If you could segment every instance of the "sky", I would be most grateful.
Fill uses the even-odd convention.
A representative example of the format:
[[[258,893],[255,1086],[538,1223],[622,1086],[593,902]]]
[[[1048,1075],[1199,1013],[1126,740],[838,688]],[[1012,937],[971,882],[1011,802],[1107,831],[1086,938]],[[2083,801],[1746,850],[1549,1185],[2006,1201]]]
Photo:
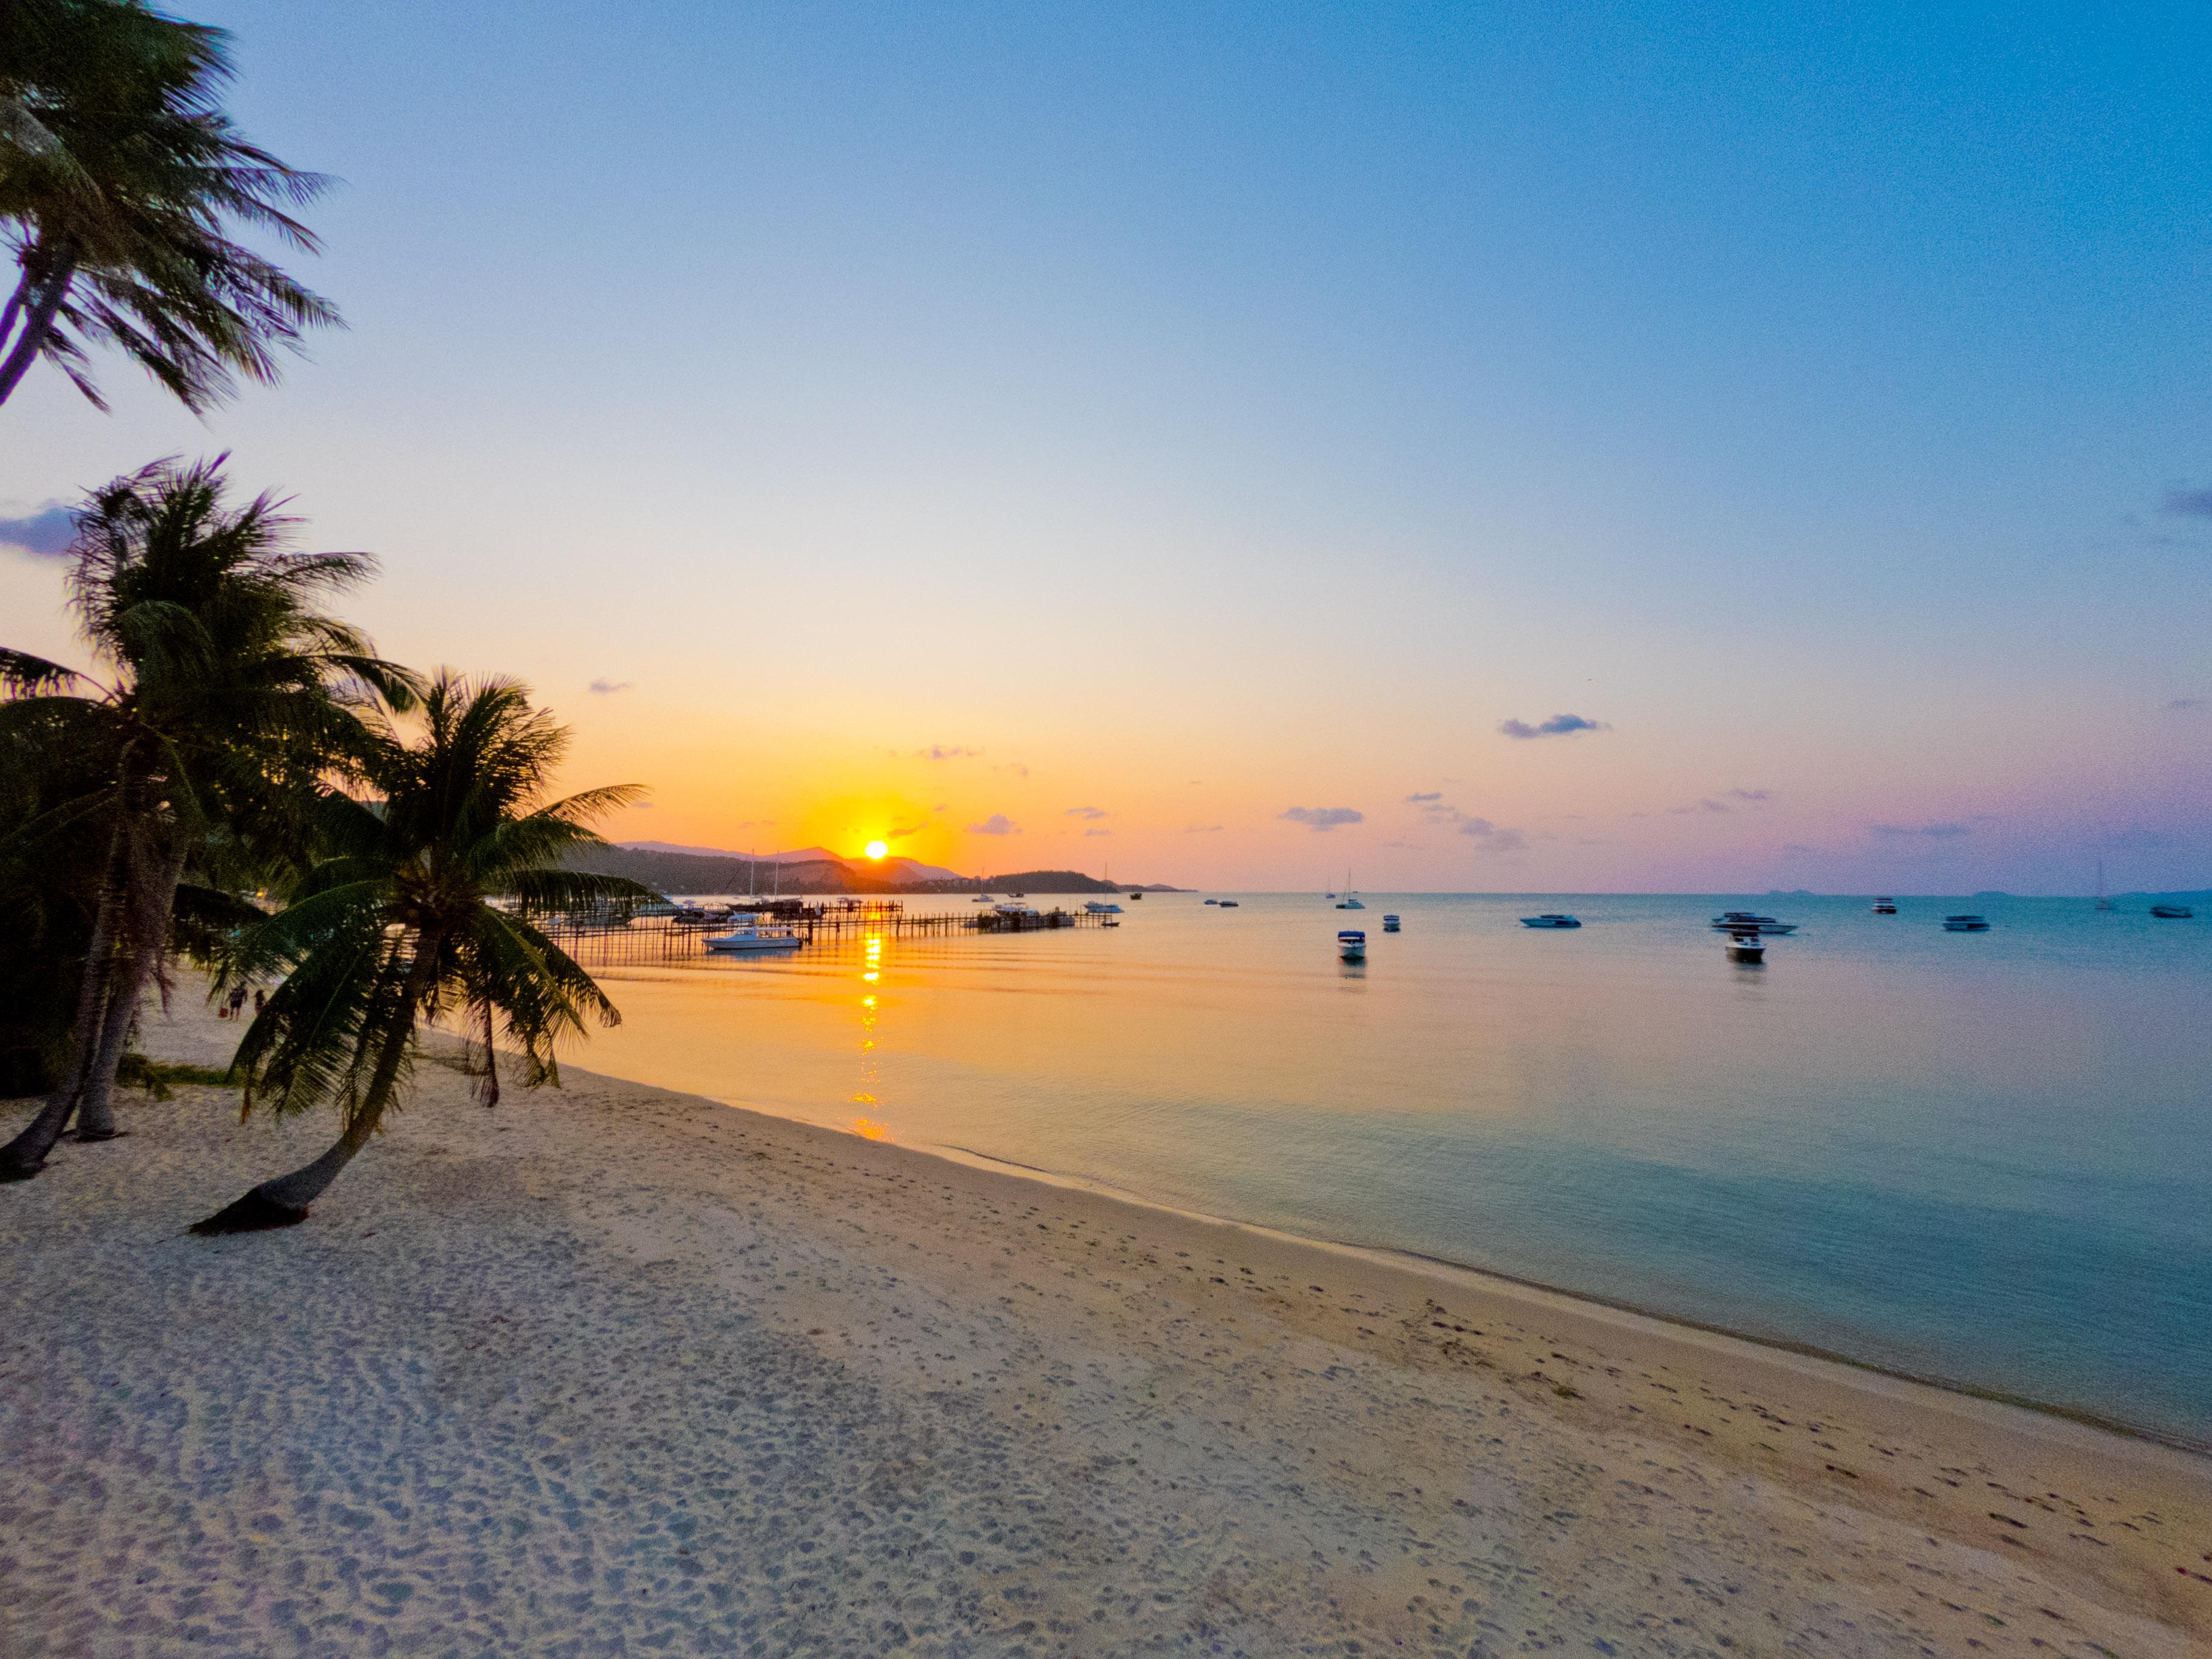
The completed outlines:
[[[1,641],[68,654],[49,508],[158,455],[228,453],[240,489],[290,494],[308,546],[373,550],[384,574],[350,608],[390,656],[520,677],[577,732],[568,782],[649,785],[610,835],[732,848],[866,843],[978,874],[1054,866],[1221,889],[2060,892],[2212,885],[2212,15],[2200,6],[1172,5],[206,3],[180,10],[235,32],[234,112],[251,137],[343,182],[310,214],[327,247],[295,269],[346,313],[284,377],[198,420],[106,359],[107,416],[41,368],[0,413]]]

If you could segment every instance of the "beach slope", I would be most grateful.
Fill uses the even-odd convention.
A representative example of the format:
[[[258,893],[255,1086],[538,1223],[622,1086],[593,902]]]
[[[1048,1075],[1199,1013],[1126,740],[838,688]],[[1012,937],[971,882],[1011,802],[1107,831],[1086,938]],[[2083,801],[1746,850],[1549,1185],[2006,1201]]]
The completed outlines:
[[[188,1223],[327,1143],[331,1119],[238,1124],[234,1091],[190,1087],[166,1103],[125,1097],[125,1139],[62,1149],[38,1181],[1,1191],[0,1649],[9,1655],[710,1653],[901,1655],[1704,1653],[2197,1653],[2212,1631],[2212,1466],[2189,1454],[1440,1269],[1334,1251],[571,1070],[567,1085],[480,1108],[434,1052],[410,1106],[295,1231],[208,1241],[185,1236]],[[184,1003],[147,1030],[157,1055],[218,1060],[235,1031]]]

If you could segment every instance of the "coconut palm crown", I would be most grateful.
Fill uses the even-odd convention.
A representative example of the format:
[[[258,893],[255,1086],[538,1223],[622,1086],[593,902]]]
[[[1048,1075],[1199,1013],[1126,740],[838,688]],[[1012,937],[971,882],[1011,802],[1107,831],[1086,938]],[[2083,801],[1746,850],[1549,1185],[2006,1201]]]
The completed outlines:
[[[222,958],[222,984],[281,981],[242,1041],[234,1064],[244,1083],[244,1111],[294,1112],[335,1103],[343,1121],[338,1142],[310,1165],[259,1186],[195,1230],[215,1233],[292,1224],[368,1142],[405,1086],[423,1024],[446,1019],[514,1052],[526,1087],[558,1082],[556,1043],[620,1017],[595,981],[531,920],[532,912],[599,899],[648,896],[635,882],[566,868],[572,854],[605,844],[589,822],[642,796],[633,785],[546,799],[569,735],[513,680],[462,678],[447,671],[434,676],[422,698],[415,738],[384,722],[363,767],[362,793],[329,798],[324,834],[332,854],[309,871],[288,908],[244,930]]]
[[[61,370],[96,407],[106,406],[90,374],[90,348],[110,346],[132,359],[187,407],[200,412],[228,395],[240,377],[265,384],[277,378],[276,348],[296,349],[306,329],[338,324],[337,309],[234,236],[241,229],[310,253],[317,239],[292,213],[328,187],[325,178],[295,169],[240,137],[218,100],[233,73],[224,31],[165,17],[137,0],[9,0],[0,7],[0,244],[10,245],[17,272],[0,313],[0,404],[40,358]]]

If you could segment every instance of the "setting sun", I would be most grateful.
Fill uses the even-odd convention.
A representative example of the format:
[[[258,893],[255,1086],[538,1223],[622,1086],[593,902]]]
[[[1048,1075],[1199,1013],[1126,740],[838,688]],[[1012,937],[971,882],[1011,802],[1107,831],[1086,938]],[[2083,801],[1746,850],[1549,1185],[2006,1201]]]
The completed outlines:
[[[888,845],[884,841],[878,839],[867,842],[864,850],[866,857],[872,860],[879,860],[885,857],[888,852]]]

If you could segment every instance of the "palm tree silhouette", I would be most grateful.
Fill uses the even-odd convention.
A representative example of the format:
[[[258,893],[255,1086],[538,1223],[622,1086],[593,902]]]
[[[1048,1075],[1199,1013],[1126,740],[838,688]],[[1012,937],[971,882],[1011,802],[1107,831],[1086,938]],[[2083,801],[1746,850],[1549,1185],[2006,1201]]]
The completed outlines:
[[[467,680],[441,671],[423,694],[416,741],[385,722],[363,771],[362,795],[326,798],[328,858],[312,869],[289,908],[244,930],[223,957],[222,984],[283,978],[242,1041],[234,1066],[244,1080],[246,1114],[260,1103],[283,1114],[334,1100],[343,1115],[340,1139],[310,1164],[260,1185],[192,1229],[204,1235],[294,1224],[377,1131],[407,1078],[423,1024],[449,1016],[489,1046],[498,1027],[520,1057],[525,1086],[558,1082],[556,1041],[620,1017],[593,979],[530,921],[532,911],[597,899],[650,896],[638,883],[565,868],[571,853],[605,844],[588,826],[592,818],[641,797],[632,785],[545,799],[569,735],[509,679]]]
[[[10,0],[0,8],[0,236],[13,246],[18,277],[0,313],[0,404],[40,357],[61,369],[97,407],[107,407],[89,373],[89,349],[104,344],[124,352],[196,413],[231,394],[239,376],[265,384],[277,378],[276,346],[296,349],[303,330],[339,323],[335,307],[233,237],[234,227],[264,234],[302,252],[317,251],[315,236],[290,213],[325,191],[326,178],[295,169],[238,136],[217,97],[233,74],[225,31],[161,17],[135,0]]]

